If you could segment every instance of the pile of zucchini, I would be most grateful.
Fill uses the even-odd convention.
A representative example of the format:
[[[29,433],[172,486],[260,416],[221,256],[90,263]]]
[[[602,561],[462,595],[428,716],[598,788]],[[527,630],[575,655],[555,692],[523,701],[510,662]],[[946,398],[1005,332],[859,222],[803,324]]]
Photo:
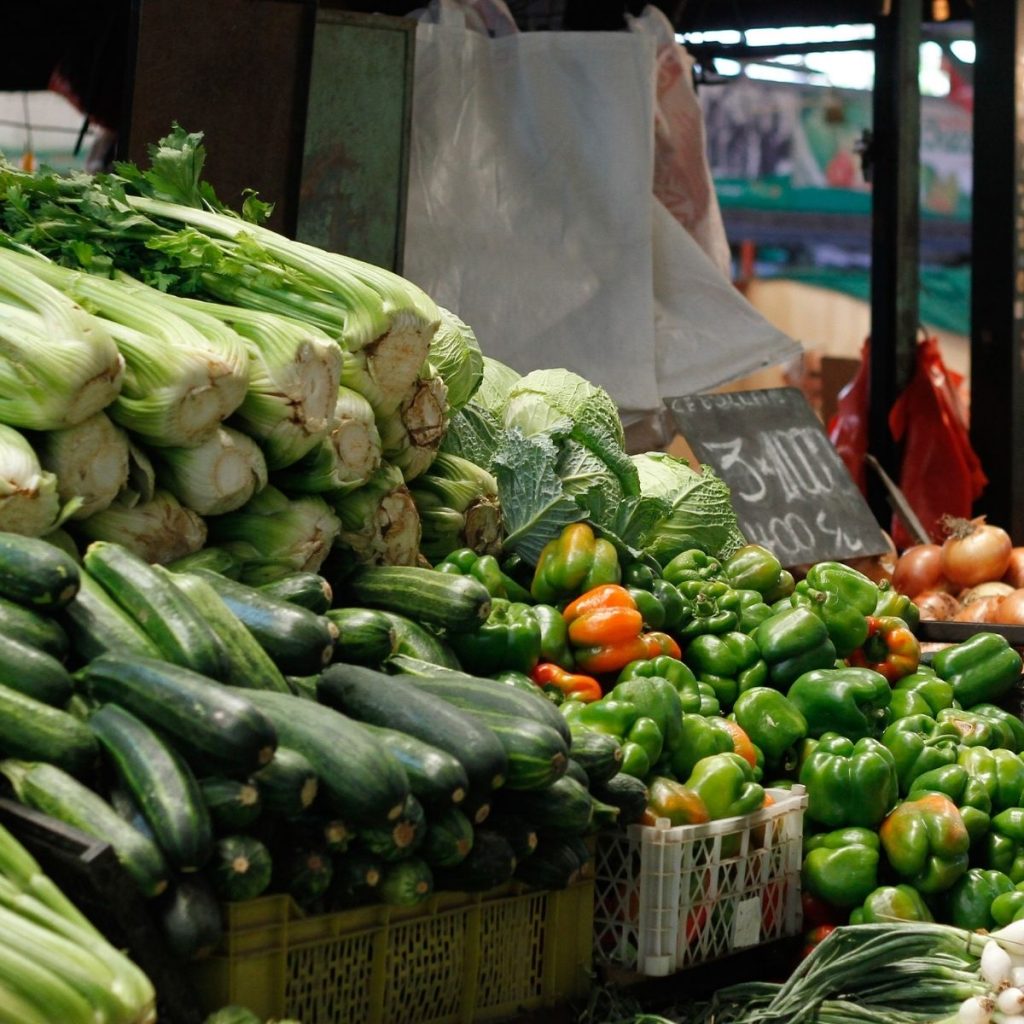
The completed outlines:
[[[488,597],[476,581],[423,569],[366,569],[345,596],[365,606],[332,608],[331,589],[321,577],[302,572],[254,589],[208,567],[199,556],[168,569],[149,565],[116,543],[96,542],[87,549],[80,563],[45,541],[0,533],[0,770],[21,802],[110,842],[123,865],[152,905],[174,952],[187,959],[215,948],[222,930],[220,904],[282,891],[311,913],[380,902],[411,907],[438,889],[482,892],[514,879],[541,888],[566,887],[589,860],[584,836],[616,822],[637,820],[647,804],[643,784],[616,774],[622,754],[617,740],[594,733],[573,742],[564,719],[540,691],[464,675],[436,629],[476,629]]]

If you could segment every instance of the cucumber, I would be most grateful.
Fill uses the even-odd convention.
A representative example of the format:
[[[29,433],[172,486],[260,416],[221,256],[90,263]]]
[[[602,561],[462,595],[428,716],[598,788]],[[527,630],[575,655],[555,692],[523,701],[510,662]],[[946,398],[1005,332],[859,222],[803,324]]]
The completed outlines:
[[[333,654],[336,629],[325,617],[204,569],[195,572],[210,583],[233,613],[251,633],[284,674],[299,676],[314,674],[330,661]]]
[[[0,755],[32,761],[46,761],[78,777],[88,777],[95,771],[99,758],[99,747],[89,727],[82,721],[68,713],[37,701],[5,686],[0,685]]]
[[[332,860],[326,850],[321,848],[306,849],[298,848],[288,852],[283,856],[275,859],[273,874],[273,887],[289,894],[300,907],[309,907],[324,896],[332,880],[333,869]]]
[[[201,875],[187,877],[176,882],[170,891],[157,904],[157,919],[162,933],[172,953],[181,960],[201,959],[212,953],[220,943],[223,931],[220,905],[209,881]]]
[[[161,849],[172,866],[186,872],[200,869],[211,856],[213,839],[210,817],[197,782],[186,765],[148,726],[129,712],[113,704],[106,704],[91,716],[88,724],[112,760],[121,783],[136,801]]]
[[[397,613],[417,621],[439,626],[454,632],[473,631],[485,621],[490,613],[491,597],[484,585],[472,577],[448,574],[425,568],[401,566],[364,566],[347,579],[347,590],[354,603]]]
[[[510,844],[503,838],[495,833],[477,831],[472,849],[464,860],[454,868],[439,868],[434,871],[435,889],[462,892],[477,892],[490,890],[510,880],[516,868],[516,859]]]
[[[32,609],[0,597],[0,636],[15,640],[41,651],[62,662],[66,659],[69,648],[69,642],[67,634],[57,621]]]
[[[228,773],[245,775],[271,761],[277,741],[273,723],[246,698],[264,691],[245,691],[228,689],[186,668],[147,658],[104,655],[82,669],[78,675],[88,694],[101,701],[114,701],[154,728],[173,737],[176,746],[188,758],[223,766]]]
[[[326,896],[328,906],[332,909],[346,909],[367,904],[375,901],[377,891],[384,869],[384,863],[378,858],[364,850],[352,849],[342,856],[334,858],[332,880]]]
[[[598,784],[606,781],[618,774],[622,761],[622,746],[619,740],[613,736],[599,732],[579,729],[572,734],[570,757],[583,767],[591,784]]]
[[[385,826],[359,829],[359,839],[363,847],[376,856],[389,863],[411,856],[423,843],[427,828],[424,810],[415,797],[410,794],[406,800],[399,817]]]
[[[408,677],[410,681],[420,689],[443,699],[456,706],[475,711],[517,716],[534,721],[555,730],[567,745],[571,742],[572,736],[569,725],[553,703],[544,696],[537,687],[533,693],[527,693],[513,686],[492,680],[455,673],[439,669],[429,676]]]
[[[231,578],[237,578],[241,570],[239,559],[234,554],[223,547],[211,545],[166,564],[167,569],[175,573],[193,572],[200,568],[209,570]]]
[[[323,793],[343,818],[357,823],[376,824],[397,819],[409,794],[408,780],[400,763],[359,723],[334,710],[293,696],[260,691],[241,691],[274,722],[282,743],[305,756],[319,778]]]
[[[538,837],[535,829],[523,816],[497,811],[488,817],[482,831],[495,833],[505,839],[512,848],[518,863],[532,855],[538,844]]]
[[[114,543],[96,541],[89,545],[84,556],[85,569],[142,629],[158,648],[161,657],[174,664],[217,679],[222,678],[224,667],[220,646],[211,627],[187,598],[162,575],[138,556]]]
[[[387,905],[403,907],[413,907],[423,902],[433,893],[433,876],[430,868],[421,858],[413,857],[400,863],[388,865],[383,872],[378,891],[380,900]]]
[[[319,615],[325,614],[331,607],[333,596],[331,587],[327,580],[313,572],[294,572],[272,582],[264,583],[257,588],[260,592],[283,601],[305,608]]]
[[[394,636],[394,656],[401,658],[411,658],[443,669],[458,670],[460,666],[457,658],[449,646],[417,622],[405,616],[390,611],[381,611],[391,625]]]
[[[169,876],[167,864],[158,846],[121,818],[107,802],[58,767],[50,764],[9,761],[0,762],[0,771],[9,779],[20,802],[74,827],[110,845],[121,864],[147,897],[157,896],[167,888]]]
[[[582,786],[589,790],[590,786],[590,780],[584,768],[574,759],[570,758],[567,764],[565,775],[572,778]]]
[[[192,573],[167,574],[168,578],[180,589],[211,625],[220,644],[225,663],[224,682],[244,688],[274,690],[278,692],[290,692],[284,676],[250,632],[233,613],[206,579]]]
[[[411,792],[423,805],[443,807],[461,803],[465,797],[470,783],[465,770],[457,758],[448,752],[402,732],[368,724],[364,727],[369,729],[402,765],[409,780]]]
[[[57,547],[39,539],[0,531],[0,596],[21,605],[44,610],[57,610],[67,605],[77,593],[79,585],[79,567],[71,557]]]
[[[461,811],[454,807],[449,807],[429,820],[419,855],[430,867],[453,867],[461,862],[470,853],[474,840],[474,832],[472,824]]]
[[[220,839],[215,846],[212,865],[212,874],[215,891],[220,898],[227,902],[239,902],[259,897],[270,884],[273,866],[270,854],[265,845],[251,836],[231,835]]]
[[[86,571],[80,572],[80,588],[74,599],[64,608],[62,615],[75,654],[80,661],[86,662],[107,653],[116,654],[132,654],[159,659],[161,653],[157,646],[142,629]]]
[[[448,752],[462,763],[470,783],[470,794],[474,800],[483,801],[491,791],[504,783],[508,767],[504,747],[496,735],[465,712],[427,693],[420,691],[405,680],[358,666],[332,665],[321,675],[317,690],[318,697],[323,703],[359,720],[401,731]]]
[[[315,771],[307,758],[297,751],[284,747],[278,747],[272,760],[264,767],[255,773],[253,777],[258,786],[263,804],[268,811],[288,817],[293,817],[303,812],[312,805],[318,790],[318,779]]]
[[[618,824],[622,827],[638,822],[642,819],[647,808],[648,793],[646,785],[640,780],[623,773],[599,785],[592,785],[592,796],[607,804],[619,808]]]
[[[535,888],[546,890],[554,890],[566,888],[578,879],[582,865],[573,846],[569,842],[548,838],[539,844],[533,856],[517,864],[515,878]]]
[[[324,614],[337,628],[339,633],[334,652],[335,659],[345,662],[376,667],[393,654],[396,647],[396,635],[389,616],[385,613],[377,610],[354,608],[330,609]]]
[[[500,803],[502,809],[521,815],[533,823],[539,833],[562,837],[585,834],[591,824],[594,804],[591,794],[573,779],[564,776],[547,789],[530,791],[506,791],[501,794]]]
[[[0,634],[0,684],[20,692],[43,703],[58,707],[64,706],[71,697],[73,690],[72,680],[64,666],[53,656],[6,635]]]
[[[262,811],[261,792],[254,780],[242,781],[216,776],[200,779],[199,785],[211,822],[216,830],[223,833],[246,829],[258,819]]]

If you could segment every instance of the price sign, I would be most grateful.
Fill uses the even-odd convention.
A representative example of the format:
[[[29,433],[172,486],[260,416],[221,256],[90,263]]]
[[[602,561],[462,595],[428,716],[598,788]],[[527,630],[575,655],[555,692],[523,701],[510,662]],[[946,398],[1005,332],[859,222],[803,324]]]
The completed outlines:
[[[888,547],[877,522],[802,393],[794,387],[676,397],[665,400],[677,427],[699,460],[712,466],[730,487],[740,526],[747,538],[772,550],[786,566],[882,554]]]

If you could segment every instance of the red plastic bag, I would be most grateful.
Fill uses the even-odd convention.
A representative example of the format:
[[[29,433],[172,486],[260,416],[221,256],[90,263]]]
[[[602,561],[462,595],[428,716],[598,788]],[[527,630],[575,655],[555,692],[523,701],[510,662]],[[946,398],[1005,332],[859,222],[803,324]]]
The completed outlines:
[[[870,344],[866,339],[862,348],[861,364],[854,378],[839,392],[836,412],[829,424],[829,437],[854,481],[862,492],[866,494],[866,475],[864,458],[867,451],[868,435],[869,369]]]
[[[973,504],[988,483],[981,464],[969,441],[965,414],[957,394],[960,377],[945,367],[936,339],[928,338],[918,344],[915,371],[909,384],[890,411],[889,424],[894,438],[904,443],[900,486],[924,527],[937,543],[945,536],[941,521],[944,515],[970,518]],[[899,549],[916,543],[899,521],[893,519],[893,537]]]

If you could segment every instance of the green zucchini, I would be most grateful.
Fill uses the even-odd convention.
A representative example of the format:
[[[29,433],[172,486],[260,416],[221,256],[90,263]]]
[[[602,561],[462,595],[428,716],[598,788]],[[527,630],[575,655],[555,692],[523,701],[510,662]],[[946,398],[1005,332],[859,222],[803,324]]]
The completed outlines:
[[[430,867],[453,867],[461,862],[470,853],[474,840],[473,825],[465,815],[455,807],[450,807],[435,815],[428,821],[426,831],[419,855]]]
[[[300,676],[316,673],[332,659],[337,630],[333,624],[323,616],[207,570],[201,569],[196,572],[210,583],[233,613],[251,633],[284,674]]]
[[[271,761],[277,741],[273,723],[247,698],[265,691],[245,691],[226,688],[186,668],[146,658],[105,655],[91,662],[80,671],[79,676],[87,693],[100,701],[114,701],[151,726],[172,737],[177,747],[188,759],[223,766],[228,774],[248,774]]]
[[[319,778],[323,794],[342,817],[357,823],[374,824],[398,819],[409,790],[408,780],[401,765],[370,732],[357,722],[334,710],[293,696],[262,691],[240,691],[267,715],[277,728],[281,742],[306,758]]]
[[[220,905],[210,882],[203,875],[192,875],[175,882],[170,891],[157,903],[157,920],[170,951],[182,961],[201,959],[211,954],[219,945],[223,931]]]
[[[259,817],[262,812],[261,790],[253,779],[244,781],[218,776],[202,778],[199,782],[202,797],[214,828],[221,833],[232,832],[250,827]]]
[[[541,790],[549,786],[565,775],[568,764],[568,748],[557,732],[543,724],[516,716],[481,712],[473,714],[477,720],[491,729],[501,742],[506,752],[508,769],[504,788],[510,790]]]
[[[454,670],[458,670],[460,666],[457,658],[449,646],[419,623],[405,616],[389,611],[379,611],[390,623],[394,637],[394,656],[400,658],[412,658],[439,668]]]
[[[300,907],[308,908],[323,897],[331,883],[333,868],[331,857],[324,848],[297,848],[287,852],[282,856],[275,857],[273,873],[273,887],[290,895]]]
[[[480,825],[486,821],[491,813],[493,793],[478,796],[471,790],[465,801],[459,805],[459,809],[476,825]]]
[[[313,675],[300,677],[296,676],[287,676],[286,681],[289,688],[289,692],[293,695],[315,703],[317,699],[316,694],[317,686],[319,679],[319,675]]]
[[[385,867],[378,891],[380,900],[387,905],[403,907],[415,906],[425,901],[433,891],[433,876],[430,868],[421,858],[413,857],[396,864],[390,864]]]
[[[646,785],[642,781],[624,773],[621,773],[601,784],[592,785],[591,795],[605,804],[619,808],[618,825],[625,826],[636,823],[642,819],[647,808],[648,793]]]
[[[315,805],[312,811],[290,818],[284,823],[278,823],[273,827],[286,829],[289,842],[301,846],[312,848],[324,848],[333,855],[339,855],[347,852],[354,838],[354,833],[343,819],[320,812]]]
[[[141,558],[116,544],[98,541],[89,545],[84,556],[85,569],[142,629],[156,645],[162,658],[174,664],[216,679],[222,678],[225,668],[220,646],[211,627],[183,593]]]
[[[363,847],[386,862],[392,862],[411,856],[423,843],[427,828],[425,813],[419,802],[410,794],[406,800],[399,817],[385,826],[361,828],[358,834]]]
[[[347,590],[354,603],[393,612],[421,622],[439,626],[454,632],[474,631],[490,615],[491,599],[485,586],[472,577],[448,574],[425,568],[401,566],[363,566],[346,581]]]
[[[424,805],[445,807],[461,803],[465,798],[469,785],[469,781],[465,770],[457,758],[448,752],[402,732],[377,726],[366,724],[365,728],[369,729],[402,765],[408,778],[412,794]]]
[[[592,858],[590,847],[584,838],[578,836],[567,838],[562,841],[572,849],[578,860],[582,871]]]
[[[327,580],[313,572],[293,572],[274,581],[259,585],[257,589],[267,595],[307,609],[319,615],[325,614],[331,607],[333,596],[331,587]]]
[[[110,845],[121,864],[147,897],[157,896],[167,888],[169,876],[167,864],[158,846],[122,819],[107,802],[62,770],[51,764],[8,761],[0,762],[0,771],[9,779],[20,802],[74,827]]]
[[[332,880],[326,896],[328,907],[332,909],[346,909],[374,902],[384,868],[384,862],[367,851],[358,849],[351,849],[343,855],[334,858]]]
[[[396,634],[390,618],[386,613],[374,609],[342,608],[328,610],[325,615],[337,628],[339,634],[335,645],[334,658],[340,661],[373,667],[377,667],[395,652],[396,644]]]
[[[572,735],[570,750],[570,757],[583,767],[591,784],[598,784],[606,781],[618,774],[622,761],[622,745],[618,739],[608,734],[578,728]]]
[[[518,863],[533,854],[538,844],[538,836],[533,826],[522,816],[500,811],[496,811],[488,817],[482,831],[496,833],[507,841],[512,848]]]
[[[46,534],[44,541],[66,554],[81,569],[81,555],[78,544],[68,531],[62,527]]]
[[[161,849],[172,866],[186,872],[200,869],[211,856],[213,839],[210,817],[197,782],[189,769],[169,746],[143,722],[126,710],[113,704],[106,704],[91,716],[88,724],[112,760],[121,783],[137,802]]]
[[[162,656],[160,650],[132,617],[127,614],[86,570],[80,572],[80,588],[74,599],[64,608],[62,615],[75,654],[80,661],[87,662],[104,654],[132,654],[154,658]]]
[[[482,802],[491,791],[504,783],[508,769],[507,758],[502,743],[494,733],[467,713],[429,694],[419,690],[403,679],[389,676],[360,666],[332,665],[321,676],[317,689],[318,697],[323,703],[361,721],[401,731],[448,752],[457,758],[466,770],[472,798]]]
[[[79,586],[79,567],[71,557],[57,547],[39,539],[0,531],[0,596],[19,604],[38,609],[57,610],[68,604],[76,594]]]
[[[89,777],[96,768],[99,758],[99,749],[94,735],[84,722],[64,711],[47,705],[0,684],[0,755],[32,761],[46,761],[78,777]]]
[[[232,685],[250,689],[265,689],[280,692],[290,692],[284,677],[271,658],[229,608],[207,580],[193,573],[168,574],[168,578],[180,589],[211,625],[222,649],[225,665],[224,681]]]
[[[270,884],[273,866],[270,854],[266,846],[254,837],[243,835],[230,835],[217,841],[214,851],[212,865],[212,876],[216,894],[225,902],[239,902],[256,898],[262,894]]]
[[[247,1008],[236,1005],[229,1005],[218,1010],[204,1019],[203,1024],[265,1024],[263,1017],[255,1014]]]
[[[578,761],[571,758],[568,761],[565,774],[569,777],[573,779],[585,788],[589,789],[590,785],[590,780],[585,770]]]
[[[65,631],[57,621],[39,612],[0,597],[0,636],[15,640],[41,651],[62,662],[66,659],[69,648],[69,640]]]
[[[165,568],[175,573],[193,572],[197,569],[206,569],[231,578],[237,578],[240,572],[240,561],[235,554],[220,546],[210,545],[167,564]]]
[[[515,878],[535,888],[546,890],[556,890],[566,888],[578,879],[582,865],[573,846],[568,842],[546,837],[538,846],[533,856],[517,864]]]
[[[320,823],[320,832],[322,840],[328,851],[333,854],[343,854],[347,851],[353,837],[345,822],[337,818],[327,818]]]
[[[155,837],[138,804],[130,793],[120,785],[114,784],[107,793],[108,802],[118,815],[147,838],[156,843]]]
[[[439,868],[434,871],[435,888],[439,890],[477,892],[490,890],[511,880],[516,867],[516,858],[510,844],[503,838],[495,833],[477,831],[473,847],[465,859],[453,868]]]
[[[65,706],[73,691],[72,679],[64,667],[55,657],[11,637],[0,634],[0,684],[20,692],[43,703],[58,707]]]
[[[590,827],[593,815],[594,802],[589,792],[573,779],[564,776],[544,790],[520,791],[504,791],[500,796],[500,804],[503,810],[521,815],[534,824],[540,834],[546,834],[559,837],[585,834]]]
[[[284,747],[278,747],[271,761],[254,774],[264,806],[272,813],[290,817],[300,814],[312,805],[318,791],[318,779],[315,771],[306,757],[297,751]]]

